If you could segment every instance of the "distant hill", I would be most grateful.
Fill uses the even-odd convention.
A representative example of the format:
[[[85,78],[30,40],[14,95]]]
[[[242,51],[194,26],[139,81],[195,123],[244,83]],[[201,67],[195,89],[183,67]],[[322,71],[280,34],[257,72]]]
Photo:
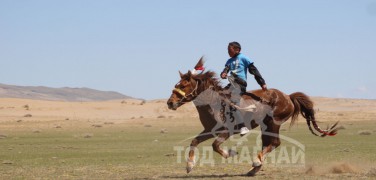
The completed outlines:
[[[132,97],[124,95],[120,93],[111,91],[102,91],[86,88],[71,88],[67,87],[61,88],[55,88],[40,86],[20,86],[0,84],[0,98],[17,98],[28,99],[45,100],[68,101],[102,101],[118,99],[133,99]]]

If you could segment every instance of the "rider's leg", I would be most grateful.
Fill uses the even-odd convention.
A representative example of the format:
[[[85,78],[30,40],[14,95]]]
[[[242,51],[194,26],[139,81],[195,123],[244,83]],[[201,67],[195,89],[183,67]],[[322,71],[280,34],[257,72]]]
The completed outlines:
[[[236,105],[240,105],[240,101],[242,96],[246,91],[246,89],[247,83],[244,81],[236,81],[238,86],[232,89],[231,99]],[[238,128],[240,129],[240,135],[242,136],[248,133],[249,131],[249,129],[245,126],[244,121],[244,119],[240,111],[235,110],[235,112],[237,116],[236,120],[238,124]]]

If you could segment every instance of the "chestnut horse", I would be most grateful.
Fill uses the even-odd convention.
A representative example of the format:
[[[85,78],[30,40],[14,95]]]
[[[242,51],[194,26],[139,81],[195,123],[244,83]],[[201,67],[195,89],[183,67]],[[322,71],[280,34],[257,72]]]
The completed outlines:
[[[187,174],[191,171],[195,163],[194,149],[202,142],[211,138],[217,137],[213,143],[213,150],[225,158],[238,154],[232,150],[224,150],[219,146],[232,135],[239,133],[239,128],[237,127],[234,115],[238,118],[243,118],[246,126],[251,129],[261,126],[262,149],[254,159],[252,164],[253,168],[246,174],[251,176],[259,171],[266,156],[269,153],[280,145],[279,130],[281,125],[291,117],[291,126],[300,114],[306,119],[310,131],[315,135],[323,137],[328,135],[333,137],[337,132],[336,123],[326,130],[322,130],[317,124],[315,118],[313,103],[308,96],[303,93],[299,92],[287,95],[277,89],[259,90],[250,91],[243,95],[238,106],[229,99],[221,85],[214,72],[209,71],[198,74],[189,71],[185,74],[180,73],[181,80],[175,86],[170,97],[167,102],[168,109],[175,110],[184,104],[190,102],[194,103],[198,112],[200,120],[204,128],[204,130],[192,140],[187,161]],[[312,128],[311,123],[313,124],[314,129],[320,133],[320,135],[316,134]],[[197,64],[203,64],[202,57]],[[229,117],[233,121],[228,121]],[[226,116],[230,113],[230,117]]]

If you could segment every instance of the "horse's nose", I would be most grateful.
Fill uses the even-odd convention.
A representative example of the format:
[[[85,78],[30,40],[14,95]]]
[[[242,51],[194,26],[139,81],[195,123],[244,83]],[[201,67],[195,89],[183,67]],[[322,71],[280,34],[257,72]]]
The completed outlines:
[[[173,106],[173,102],[172,101],[168,101],[167,104],[169,109],[172,109]]]

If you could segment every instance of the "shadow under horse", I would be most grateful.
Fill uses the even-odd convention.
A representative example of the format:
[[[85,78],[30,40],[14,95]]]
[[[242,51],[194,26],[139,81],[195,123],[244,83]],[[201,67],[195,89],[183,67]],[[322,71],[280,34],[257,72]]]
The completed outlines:
[[[282,124],[291,118],[291,126],[300,114],[305,118],[309,129],[313,135],[324,137],[336,135],[338,128],[337,123],[325,130],[321,129],[317,124],[313,107],[313,103],[308,96],[301,92],[297,92],[287,95],[277,89],[259,90],[249,91],[242,96],[240,103],[234,103],[226,96],[218,78],[215,77],[215,73],[211,71],[203,72],[199,74],[189,71],[183,75],[180,71],[180,80],[175,86],[170,97],[167,102],[168,108],[174,110],[189,102],[193,102],[198,112],[200,120],[204,130],[192,140],[186,166],[187,173],[191,172],[195,164],[195,148],[202,142],[215,137],[216,138],[212,145],[214,151],[218,153],[225,158],[232,157],[238,153],[232,150],[224,150],[219,146],[231,136],[240,132],[233,117],[242,118],[245,124],[250,130],[260,126],[261,130],[262,149],[253,160],[252,169],[246,174],[253,177],[260,169],[267,155],[281,144],[279,136],[279,131]],[[204,62],[201,57],[196,66],[203,66]],[[226,114],[231,116],[226,118]],[[315,130],[319,133],[318,135]]]

